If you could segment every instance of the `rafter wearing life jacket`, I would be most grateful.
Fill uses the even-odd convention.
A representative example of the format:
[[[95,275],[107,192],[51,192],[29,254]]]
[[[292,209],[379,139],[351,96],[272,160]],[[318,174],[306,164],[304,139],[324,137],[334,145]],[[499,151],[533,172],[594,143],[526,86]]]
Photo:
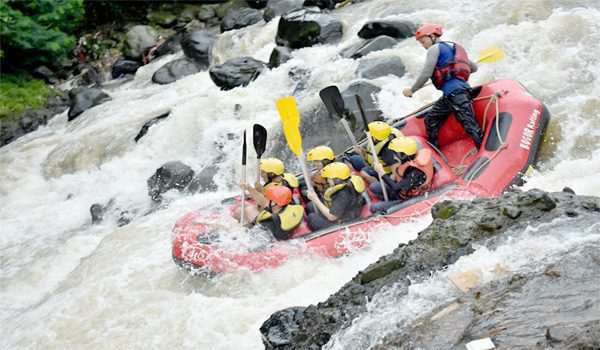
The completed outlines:
[[[463,46],[455,42],[438,41],[440,52],[437,63],[431,78],[432,82],[436,88],[441,90],[445,82],[453,78],[456,78],[464,81],[468,81],[471,71],[468,56]]]
[[[434,174],[433,160],[431,150],[427,149],[422,149],[417,152],[416,157],[412,160],[407,161],[397,166],[394,170],[394,174],[397,179],[401,179],[408,168],[413,167],[421,171],[425,174],[425,180],[422,184],[415,188],[399,193],[399,198],[408,198],[420,195],[430,190]]]

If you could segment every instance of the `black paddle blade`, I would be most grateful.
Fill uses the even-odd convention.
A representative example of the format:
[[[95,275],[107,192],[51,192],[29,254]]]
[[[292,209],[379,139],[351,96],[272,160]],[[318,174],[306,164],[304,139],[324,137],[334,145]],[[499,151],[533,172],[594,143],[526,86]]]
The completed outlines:
[[[355,98],[360,112],[365,129],[365,131],[368,131],[368,124],[365,113],[364,112],[362,104],[362,100],[360,96],[359,95],[355,95]]]
[[[243,138],[242,156],[242,165],[245,166],[246,164],[247,145],[246,142],[246,132],[244,129]]]
[[[267,135],[267,131],[262,125],[258,124],[253,124],[253,142],[256,153],[259,160],[266,149]]]
[[[340,117],[338,118],[343,118],[345,111],[345,104],[341,94],[337,86],[328,86],[320,91],[319,94],[321,99],[325,105],[330,115]]]

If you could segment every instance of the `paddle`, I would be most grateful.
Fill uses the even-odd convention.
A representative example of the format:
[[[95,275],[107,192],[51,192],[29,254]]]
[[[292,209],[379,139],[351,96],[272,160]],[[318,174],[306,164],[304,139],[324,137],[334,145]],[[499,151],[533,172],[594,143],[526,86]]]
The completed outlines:
[[[258,124],[253,124],[253,143],[254,147],[257,157],[258,162],[257,171],[257,182],[259,182],[261,177],[260,174],[260,160],[262,155],[265,151],[266,147],[267,135],[267,131],[262,125]]]
[[[369,131],[368,126],[367,120],[363,108],[361,99],[359,95],[355,95],[356,100],[363,122],[365,128],[365,132],[367,136],[367,140],[373,159],[373,165],[379,164],[379,159],[376,152],[374,144]],[[387,190],[385,184],[381,175],[377,172],[383,195],[385,201],[388,201],[388,197]]]
[[[300,126],[300,114],[298,110],[296,100],[292,95],[278,99],[275,103],[281,119],[285,138],[291,151],[298,157],[308,190],[309,192],[314,192],[305,161],[302,146],[302,139],[299,128]]]
[[[352,143],[356,146],[358,143],[345,117],[346,112],[344,100],[337,86],[332,85],[325,88],[320,91],[319,94],[328,111],[331,116],[337,115],[346,132]]]
[[[246,132],[244,129],[243,136],[242,159],[242,183],[246,185],[246,157],[247,152],[246,137]],[[245,223],[245,189],[242,189],[241,207],[240,222],[243,226]]]

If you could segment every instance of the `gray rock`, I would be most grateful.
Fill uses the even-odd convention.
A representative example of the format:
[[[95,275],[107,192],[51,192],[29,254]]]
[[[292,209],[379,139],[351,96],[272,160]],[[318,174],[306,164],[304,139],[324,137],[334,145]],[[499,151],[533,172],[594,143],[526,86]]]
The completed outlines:
[[[114,63],[112,67],[111,74],[113,79],[118,78],[123,75],[130,74],[135,74],[137,70],[141,65],[138,61],[129,60],[123,59],[119,59]]]
[[[381,258],[361,272],[337,292],[316,306],[288,308],[274,313],[260,328],[266,349],[319,349],[331,339],[332,335],[347,327],[359,316],[367,311],[366,304],[379,292],[393,288],[393,297],[400,299],[408,293],[409,286],[430,279],[432,272],[439,271],[454,263],[462,256],[474,252],[473,245],[484,245],[492,248],[517,238],[532,222],[565,224],[555,218],[563,217],[566,209],[578,212],[578,217],[569,224],[577,233],[600,221],[600,198],[577,196],[565,192],[552,193],[533,190],[523,193],[509,192],[496,199],[478,199],[474,201],[455,201],[438,203],[433,207],[434,222],[419,234],[416,240],[400,245],[390,254]],[[600,273],[600,260],[596,257],[600,244],[596,241],[567,251],[555,267],[549,265],[544,273],[516,274],[467,293],[453,305],[446,304],[409,324],[399,324],[394,328],[385,330],[387,334],[375,349],[411,349],[415,348],[464,349],[467,341],[493,335],[496,344],[507,349],[525,348],[546,349],[554,342],[562,342],[560,349],[595,349],[600,342],[600,330],[597,309],[600,305],[600,297],[595,279]],[[519,216],[502,214],[502,207],[509,207],[521,212]],[[545,229],[535,233],[541,236],[549,234]],[[477,222],[494,222],[483,227]]]
[[[230,11],[223,19],[220,26],[221,32],[242,28],[262,21],[262,12],[258,10],[250,8],[241,8],[239,9],[235,9]]]
[[[285,47],[281,46],[276,46],[273,50],[270,56],[269,61],[269,68],[275,68],[288,61],[292,56],[291,54],[291,50]]]
[[[134,60],[141,60],[143,54],[145,50],[154,46],[158,40],[158,34],[152,27],[144,25],[136,25],[127,31],[124,46],[123,52],[125,56]]]
[[[267,22],[271,21],[274,18],[282,15],[297,9],[302,9],[304,0],[269,0],[264,11],[263,16],[264,20]]]
[[[288,13],[282,16],[279,22],[276,38],[277,45],[284,46],[295,49],[311,46],[317,44],[324,44],[337,42],[342,37],[343,31],[343,27],[341,22],[333,17],[311,9],[299,9]]]
[[[209,73],[211,78],[215,84],[224,90],[229,90],[241,86],[246,86],[260,75],[266,68],[267,64],[261,61],[256,60],[250,57],[240,57],[231,59],[220,65],[214,66],[209,69]]]
[[[167,63],[161,67],[153,74],[152,79],[153,82],[159,84],[169,84],[186,76],[190,75],[195,74],[203,70],[202,67],[195,62],[190,59],[186,58],[180,58]]]
[[[368,22],[358,31],[358,36],[364,39],[371,39],[383,35],[398,39],[405,39],[413,36],[417,28],[413,22],[409,21],[378,20]]]
[[[327,9],[331,10],[335,8],[336,4],[337,4],[343,1],[337,0],[305,0],[303,4],[304,7],[316,6],[320,8],[321,9]]]
[[[394,75],[401,78],[405,73],[405,67],[402,61],[399,57],[378,57],[380,58],[362,59],[356,71],[357,76],[366,79],[374,79],[389,75]]]
[[[175,189],[179,191],[184,191],[192,180],[195,174],[191,167],[179,161],[172,161],[164,164],[159,168],[155,172],[147,181],[148,193],[153,201],[160,202],[163,194],[170,190]]]
[[[181,46],[185,55],[192,60],[204,68],[208,68],[210,66],[212,55],[212,48],[216,40],[216,36],[212,33],[207,31],[195,31],[190,33],[186,33],[181,40]]]
[[[379,36],[375,38],[367,40],[363,42],[356,44],[345,49],[341,53],[342,57],[356,59],[365,56],[371,52],[378,51],[394,47],[399,42],[395,39],[387,36]]]
[[[71,102],[70,107],[68,114],[68,122],[74,119],[86,110],[92,107],[100,104],[108,100],[110,100],[110,96],[105,93],[100,89],[96,88],[77,88],[70,91],[69,94]]]

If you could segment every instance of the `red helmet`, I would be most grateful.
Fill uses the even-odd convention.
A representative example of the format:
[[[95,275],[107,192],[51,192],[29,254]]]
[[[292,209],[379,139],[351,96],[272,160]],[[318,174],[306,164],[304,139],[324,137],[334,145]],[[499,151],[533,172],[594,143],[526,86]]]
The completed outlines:
[[[442,26],[438,24],[428,23],[423,23],[417,30],[415,34],[416,39],[418,40],[422,37],[431,35],[442,36]]]
[[[265,193],[265,197],[271,201],[275,202],[278,206],[284,206],[291,202],[292,196],[292,192],[288,187],[275,185],[274,186],[270,186],[266,189]]]

